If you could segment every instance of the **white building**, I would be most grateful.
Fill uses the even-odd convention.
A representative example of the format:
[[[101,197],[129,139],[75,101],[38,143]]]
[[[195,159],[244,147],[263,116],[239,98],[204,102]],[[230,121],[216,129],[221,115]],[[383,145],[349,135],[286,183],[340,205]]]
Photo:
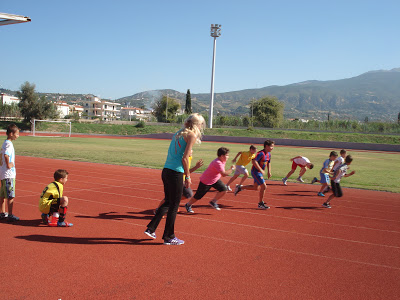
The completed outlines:
[[[85,102],[83,107],[84,111],[88,118],[93,118],[98,117],[100,120],[109,121],[121,118],[120,117],[120,106],[121,104],[113,102],[102,100],[95,96],[89,96]]]
[[[142,109],[134,107],[123,107],[125,108],[121,108],[121,119],[127,119],[132,120],[132,118],[135,119],[143,120],[147,119],[147,116],[145,115],[145,111]]]
[[[4,105],[10,105],[14,104],[18,105],[20,101],[21,100],[17,97],[7,95],[3,93],[1,93],[0,96],[1,103]]]
[[[84,111],[84,107],[79,105],[70,105],[70,110],[71,114],[75,114],[76,113],[80,116],[78,117],[82,117],[82,115]]]
[[[57,110],[59,113],[61,118],[63,118],[70,115],[70,105],[65,102],[61,101],[55,103],[57,108]]]

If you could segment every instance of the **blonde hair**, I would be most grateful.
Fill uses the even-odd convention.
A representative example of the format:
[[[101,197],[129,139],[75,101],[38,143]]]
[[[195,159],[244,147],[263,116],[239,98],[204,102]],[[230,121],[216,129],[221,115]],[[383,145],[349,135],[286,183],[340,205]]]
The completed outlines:
[[[183,127],[178,133],[176,136],[177,140],[182,135],[185,139],[189,132],[193,132],[196,138],[196,143],[200,144],[201,142],[201,138],[202,138],[205,127],[205,121],[202,115],[201,115],[197,113],[192,113],[185,121]]]

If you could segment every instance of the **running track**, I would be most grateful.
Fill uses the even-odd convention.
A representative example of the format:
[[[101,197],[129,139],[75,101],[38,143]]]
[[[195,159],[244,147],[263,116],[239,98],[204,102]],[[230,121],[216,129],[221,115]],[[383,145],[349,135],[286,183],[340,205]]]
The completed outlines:
[[[17,156],[17,194],[14,211],[22,220],[14,224],[0,223],[2,264],[0,299],[158,299],[162,298],[179,299],[398,299],[400,292],[400,203],[399,194],[351,189],[344,189],[344,198],[332,202],[333,209],[321,208],[322,198],[315,196],[320,186],[291,183],[287,188],[276,182],[268,182],[267,199],[271,209],[266,211],[256,209],[257,194],[250,191],[241,192],[236,198],[231,192],[220,201],[222,211],[216,211],[207,205],[214,193],[208,194],[194,206],[195,214],[179,213],[176,224],[176,235],[187,243],[181,246],[164,246],[161,239],[151,240],[143,232],[163,194],[160,170]],[[71,173],[64,192],[70,199],[67,220],[75,224],[72,228],[52,228],[40,224],[38,201],[41,191],[51,181],[54,169],[65,168]],[[156,234],[161,238],[164,225],[163,220]],[[193,188],[197,187],[199,174],[195,174]]]

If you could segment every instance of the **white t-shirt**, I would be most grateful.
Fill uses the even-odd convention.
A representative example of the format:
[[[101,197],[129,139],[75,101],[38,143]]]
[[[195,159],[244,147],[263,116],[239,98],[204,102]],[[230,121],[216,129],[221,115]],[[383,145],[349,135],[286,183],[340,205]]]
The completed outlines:
[[[13,144],[10,140],[5,140],[3,144],[1,149],[0,166],[0,180],[2,180],[8,178],[15,178],[16,176],[15,161],[15,152]],[[13,162],[14,163],[14,167],[10,169],[8,169],[6,164],[4,155],[8,155],[9,157],[9,163]]]
[[[333,171],[336,171],[343,163],[344,165],[344,158],[342,156],[338,156],[337,160],[336,158],[334,164],[336,164],[334,168],[333,167]],[[335,163],[338,161],[340,163]]]
[[[349,167],[348,165],[344,164],[342,165],[341,165],[339,169],[338,168],[336,175],[335,173],[335,177],[334,182],[339,183],[340,183],[341,178],[345,175],[346,175],[347,171]]]
[[[310,160],[306,157],[299,157],[301,158],[296,158],[292,161],[294,162],[298,165],[304,166],[309,163],[310,163]]]

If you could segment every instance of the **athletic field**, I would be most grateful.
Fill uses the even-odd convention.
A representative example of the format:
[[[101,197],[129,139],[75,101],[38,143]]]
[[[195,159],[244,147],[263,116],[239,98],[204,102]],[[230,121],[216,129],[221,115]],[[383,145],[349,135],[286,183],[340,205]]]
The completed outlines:
[[[164,220],[156,232],[159,238],[153,241],[143,234],[155,208],[164,195],[159,169],[135,167],[120,164],[78,161],[88,154],[83,150],[77,151],[74,160],[33,157],[39,153],[27,136],[16,141],[17,194],[14,209],[22,221],[12,224],[0,222],[2,261],[9,271],[1,272],[2,286],[0,299],[111,299],[158,299],[162,298],[193,299],[397,299],[400,292],[400,199],[398,193],[371,191],[360,189],[344,188],[344,198],[332,201],[332,209],[321,208],[323,199],[316,195],[320,185],[290,183],[285,188],[278,179],[290,170],[289,148],[276,146],[273,153],[273,170],[276,180],[268,182],[266,200],[271,209],[266,211],[256,209],[257,193],[244,191],[235,197],[231,192],[219,201],[222,211],[215,211],[208,204],[214,193],[208,194],[194,206],[195,214],[184,214],[183,202],[176,223],[176,235],[186,242],[181,246],[163,246],[161,238]],[[71,199],[66,220],[75,224],[70,228],[55,228],[41,225],[38,207],[39,195],[45,186],[52,181],[52,173],[59,168],[66,168],[70,174],[64,193]],[[209,162],[220,145],[216,143],[204,143],[196,148],[193,162],[200,157]],[[349,152],[361,163],[353,166],[356,171],[363,170],[362,162],[372,160],[379,153]],[[315,158],[316,168],[304,177],[311,178],[330,150],[322,148],[321,157]],[[160,153],[160,160],[165,159],[165,147],[144,149],[146,153]],[[58,151],[62,157],[67,148],[44,147],[46,143],[55,143],[50,140],[41,144],[48,152]],[[399,154],[384,154],[390,156],[393,171]],[[311,149],[295,149],[311,159]],[[148,159],[127,150],[127,157],[137,155],[142,163]],[[101,139],[109,146],[119,144],[113,139]],[[201,151],[209,147],[213,152],[207,159]],[[23,149],[24,143],[32,146],[30,157]],[[105,157],[119,157],[114,147]],[[243,145],[232,146],[232,154],[243,149]],[[197,187],[200,174],[195,174],[193,188]],[[357,177],[358,173],[342,180],[350,182]],[[100,146],[92,154],[102,155]],[[90,139],[81,139],[80,144],[86,145]],[[278,164],[282,158],[282,169]],[[382,157],[381,164],[386,163]]]

